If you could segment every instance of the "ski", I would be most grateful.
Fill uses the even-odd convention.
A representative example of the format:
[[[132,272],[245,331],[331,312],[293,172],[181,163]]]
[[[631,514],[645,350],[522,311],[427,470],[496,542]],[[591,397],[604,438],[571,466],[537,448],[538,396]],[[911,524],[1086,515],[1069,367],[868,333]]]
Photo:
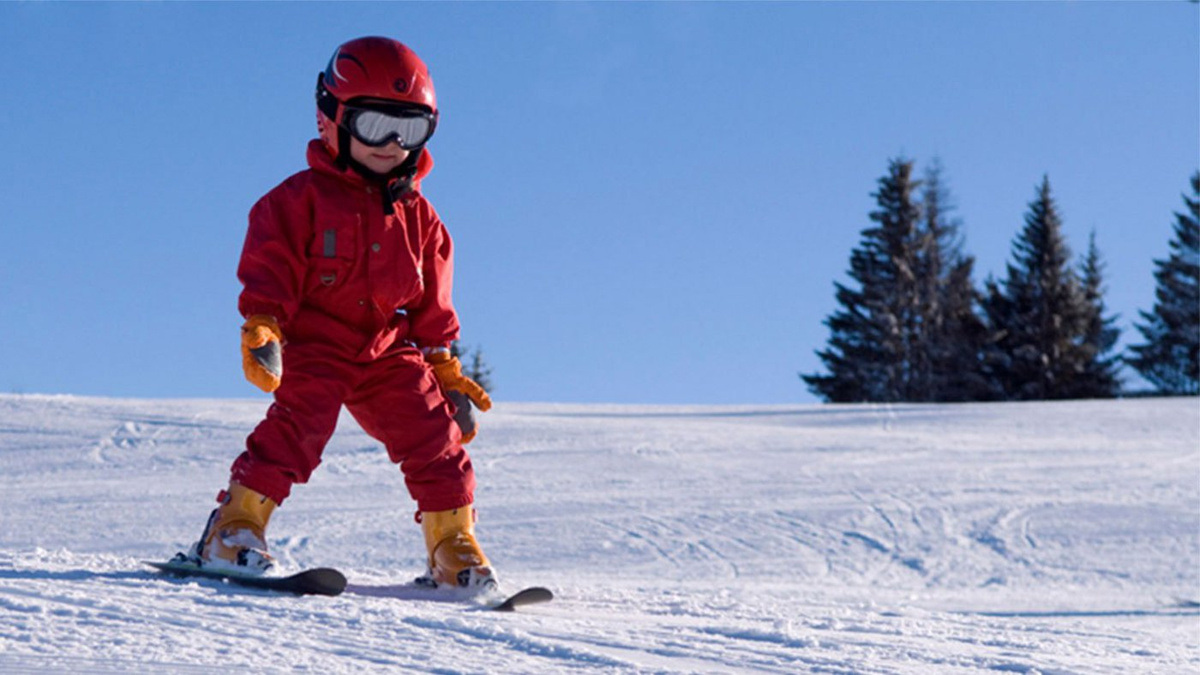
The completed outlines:
[[[194,577],[220,580],[250,588],[283,592],[299,595],[313,595],[336,596],[344,592],[347,582],[345,576],[338,570],[330,568],[310,568],[288,576],[258,576],[217,569],[205,568],[185,560],[174,560],[166,562],[142,561],[146,564],[157,569],[166,574],[177,577]]]

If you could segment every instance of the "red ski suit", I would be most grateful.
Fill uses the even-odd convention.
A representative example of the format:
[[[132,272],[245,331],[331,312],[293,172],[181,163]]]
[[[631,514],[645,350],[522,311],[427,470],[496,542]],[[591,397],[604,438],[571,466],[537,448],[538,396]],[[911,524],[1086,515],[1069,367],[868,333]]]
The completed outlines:
[[[263,197],[250,211],[248,232],[238,270],[243,287],[238,308],[244,317],[260,314],[276,317],[284,337],[283,378],[266,417],[247,439],[247,448],[232,465],[232,480],[282,503],[295,483],[305,483],[316,468],[344,404],[366,432],[384,444],[391,460],[400,465],[409,491],[423,512],[458,508],[473,502],[474,472],[453,416],[454,411],[418,347],[445,347],[458,336],[459,325],[451,300],[453,267],[451,237],[429,202],[418,192],[419,181],[433,166],[427,151],[421,157],[413,190],[393,203],[382,186],[336,164],[320,140],[308,146],[309,169],[293,175]]]

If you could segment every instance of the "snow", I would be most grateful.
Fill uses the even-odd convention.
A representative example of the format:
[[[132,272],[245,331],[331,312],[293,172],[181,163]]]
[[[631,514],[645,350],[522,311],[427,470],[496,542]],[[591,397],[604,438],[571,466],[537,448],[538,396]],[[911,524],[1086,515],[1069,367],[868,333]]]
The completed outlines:
[[[0,399],[0,672],[210,672],[218,667],[250,671],[498,673],[622,672],[1021,673],[1200,673],[1200,399],[1175,399],[971,405],[655,407],[499,403],[481,419],[480,438],[470,446],[478,474],[479,536],[507,588],[547,584],[558,599],[511,615],[407,597],[403,584],[422,570],[423,545],[403,483],[381,447],[345,416],[315,477],[277,511],[267,539],[285,567],[332,565],[348,573],[349,592],[337,598],[279,596],[206,581],[166,581],[138,561],[166,558],[197,538],[245,436],[264,412],[268,401],[130,400],[24,395]]]

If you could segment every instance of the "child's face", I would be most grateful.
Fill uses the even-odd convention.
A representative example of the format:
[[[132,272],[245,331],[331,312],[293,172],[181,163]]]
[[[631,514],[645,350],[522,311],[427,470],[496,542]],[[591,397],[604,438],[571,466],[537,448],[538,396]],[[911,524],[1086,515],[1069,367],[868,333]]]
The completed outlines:
[[[402,148],[395,142],[390,142],[380,147],[372,147],[362,143],[357,139],[351,136],[350,143],[350,155],[357,161],[372,171],[379,174],[387,174],[396,168],[408,158],[410,152]]]

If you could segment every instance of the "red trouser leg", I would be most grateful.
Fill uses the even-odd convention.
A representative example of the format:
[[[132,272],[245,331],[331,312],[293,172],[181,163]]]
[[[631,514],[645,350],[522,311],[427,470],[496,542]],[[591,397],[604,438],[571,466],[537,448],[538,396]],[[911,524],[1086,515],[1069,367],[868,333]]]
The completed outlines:
[[[368,434],[384,443],[391,460],[399,464],[409,491],[421,511],[440,511],[458,508],[472,503],[475,479],[470,459],[461,444],[461,433],[453,419],[451,404],[447,402],[432,372],[416,350],[400,350],[365,366],[365,377],[346,400],[347,408]]]
[[[331,349],[311,344],[289,344],[284,351],[284,376],[266,417],[247,438],[247,449],[236,460],[231,469],[231,480],[262,494],[281,504],[289,495],[293,484],[306,482],[319,463],[325,446],[334,432],[342,404],[352,388],[360,366],[343,361]]]

